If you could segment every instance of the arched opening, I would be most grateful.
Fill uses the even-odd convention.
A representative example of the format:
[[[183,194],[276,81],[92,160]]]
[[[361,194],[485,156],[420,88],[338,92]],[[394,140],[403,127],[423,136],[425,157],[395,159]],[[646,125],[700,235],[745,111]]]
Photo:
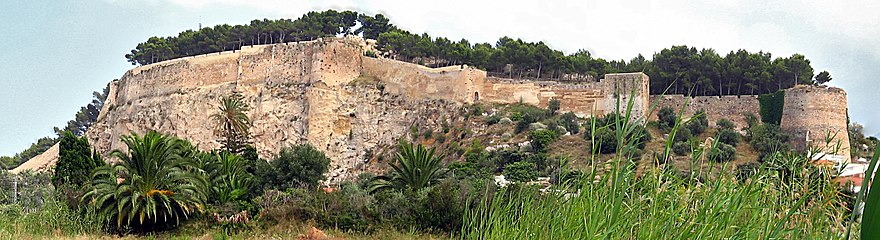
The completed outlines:
[[[479,101],[480,95],[479,97],[479,92],[474,92],[474,102],[475,102]]]

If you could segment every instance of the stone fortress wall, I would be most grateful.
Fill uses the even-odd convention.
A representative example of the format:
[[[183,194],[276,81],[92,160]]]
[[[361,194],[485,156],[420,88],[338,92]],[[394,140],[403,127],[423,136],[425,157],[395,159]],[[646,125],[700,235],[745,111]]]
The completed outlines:
[[[86,134],[95,149],[105,155],[114,149],[125,150],[120,138],[133,132],[141,134],[154,130],[187,139],[200,148],[206,150],[220,147],[213,130],[210,115],[218,112],[220,98],[237,90],[252,107],[248,114],[252,121],[252,137],[261,157],[269,159],[284,146],[308,143],[325,152],[332,162],[328,179],[331,183],[356,176],[357,172],[366,168],[372,149],[397,145],[398,140],[408,134],[409,127],[422,123],[438,125],[447,116],[459,110],[461,105],[477,102],[502,103],[522,102],[544,107],[553,99],[560,100],[560,111],[571,111],[583,116],[595,116],[613,112],[620,98],[622,110],[633,95],[633,118],[656,115],[648,112],[652,101],[660,100],[660,105],[680,106],[685,100],[681,95],[650,99],[648,88],[648,77],[641,73],[608,74],[598,82],[579,84],[517,80],[488,77],[485,71],[462,65],[440,68],[433,68],[387,59],[365,57],[364,52],[371,47],[370,42],[354,37],[321,39],[313,41],[249,47],[238,51],[183,58],[138,67],[128,71],[117,81],[111,83],[109,95],[97,121]],[[741,112],[758,112],[757,100],[752,98],[712,97],[698,97],[689,100],[688,111],[707,109],[711,125],[722,116],[727,116],[739,124]],[[797,127],[826,126],[821,124],[795,125],[795,120],[783,120],[792,132],[803,131]],[[795,111],[786,110],[785,114],[793,118],[803,116]],[[804,112],[818,112],[814,104],[808,104]],[[836,123],[827,127],[841,129],[840,124]]]
[[[847,107],[847,100],[846,93],[843,89],[832,87],[817,87],[800,85],[786,90],[785,94],[783,114],[780,127],[791,135],[790,141],[793,148],[802,151],[808,151],[810,146],[816,147],[828,154],[838,155],[850,160],[850,148],[848,136]]]
[[[760,122],[760,106],[757,95],[728,96],[700,96],[692,97],[681,95],[655,95],[650,98],[652,104],[657,104],[653,113],[649,115],[649,119],[654,120],[658,119],[657,113],[661,107],[671,107],[677,114],[684,105],[683,116],[691,117],[701,110],[705,110],[708,122],[710,127],[715,127],[718,120],[725,118],[731,121],[740,129],[748,126],[744,116],[747,114],[754,114]]]
[[[637,113],[642,114],[641,108],[647,104],[647,77],[643,73],[610,75],[603,81],[584,86],[558,84],[509,81],[487,77],[485,71],[465,66],[434,68],[387,59],[374,58],[363,56],[369,44],[357,37],[321,39],[305,42],[256,46],[237,51],[177,59],[130,69],[116,82],[112,83],[109,96],[98,120],[86,134],[97,151],[106,154],[115,149],[126,149],[120,138],[133,132],[141,134],[154,130],[187,139],[203,150],[217,148],[221,145],[213,131],[210,115],[218,112],[219,100],[234,91],[241,93],[252,108],[248,113],[252,121],[252,138],[261,158],[270,158],[283,147],[295,144],[308,143],[325,152],[331,160],[330,182],[352,177],[354,170],[363,169],[370,151],[376,148],[395,145],[400,138],[406,136],[410,126],[422,123],[437,123],[462,105],[478,101],[500,103],[516,102],[521,98],[527,103],[546,106],[550,99],[560,99],[562,111],[574,111],[582,114],[605,113],[611,110],[608,92],[638,90]],[[615,84],[628,81],[632,84]]]

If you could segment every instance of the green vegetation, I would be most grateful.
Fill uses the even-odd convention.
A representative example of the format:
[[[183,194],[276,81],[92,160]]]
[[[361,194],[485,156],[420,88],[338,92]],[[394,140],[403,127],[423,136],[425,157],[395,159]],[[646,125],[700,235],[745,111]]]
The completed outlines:
[[[707,157],[711,160],[718,162],[727,162],[736,159],[736,148],[732,145],[723,142],[719,142],[710,150]]]
[[[828,71],[823,71],[821,72],[815,76],[815,83],[820,84],[824,84],[831,81],[832,79]]]
[[[214,128],[215,135],[222,136],[223,140],[222,143],[225,150],[232,153],[241,153],[249,143],[250,136],[249,132],[250,124],[250,119],[246,114],[249,110],[249,106],[244,100],[242,95],[234,92],[231,96],[221,98],[221,105],[218,112],[210,116],[214,122],[215,130]]]
[[[778,125],[780,124],[783,110],[785,92],[781,90],[771,94],[763,94],[759,96],[760,112],[761,117],[761,121],[765,123],[769,123]]]
[[[129,152],[115,151],[110,154],[119,159],[119,163],[99,168],[94,172],[92,181],[94,188],[83,196],[83,200],[97,209],[99,216],[109,222],[121,232],[129,228],[136,231],[149,231],[158,228],[172,227],[180,224],[180,222],[204,210],[207,184],[202,176],[198,173],[195,160],[186,157],[183,140],[151,131],[142,137],[136,134],[122,138]]]
[[[370,192],[375,192],[390,189],[405,191],[417,191],[435,184],[439,181],[444,173],[443,170],[442,157],[434,155],[435,148],[427,149],[421,144],[414,146],[410,143],[401,143],[397,156],[396,163],[389,166],[393,169],[390,175],[378,176],[371,181]]]
[[[814,165],[807,155],[784,151],[770,153],[762,163],[753,164],[747,174],[729,172],[730,163],[721,163],[718,169],[715,162],[725,162],[731,146],[719,142],[708,169],[696,170],[689,174],[681,174],[670,165],[666,164],[646,169],[640,174],[636,173],[638,163],[631,161],[639,136],[620,132],[616,155],[603,171],[602,165],[588,166],[579,187],[554,186],[553,191],[539,193],[532,188],[510,188],[502,189],[475,211],[468,214],[461,230],[465,239],[519,239],[523,238],[546,239],[589,238],[631,239],[725,239],[729,238],[760,239],[778,238],[798,239],[838,238],[844,235],[841,228],[854,223],[845,221],[847,198],[842,197],[839,185],[832,182],[833,174],[825,167]],[[741,181],[738,177],[749,177],[751,181]]]
[[[777,125],[764,123],[760,125],[755,126],[749,129],[747,139],[749,143],[754,149],[760,153],[759,159],[762,159],[766,156],[774,152],[783,152],[788,151],[788,144],[789,136],[781,130],[781,128]]]
[[[267,181],[273,189],[283,190],[290,188],[301,188],[310,189],[318,186],[318,182],[324,179],[324,174],[328,169],[330,160],[326,157],[324,153],[316,149],[312,146],[308,144],[282,148],[282,149],[276,157],[271,161],[272,169],[269,173],[266,173]]]
[[[444,37],[433,37],[427,34],[411,33],[389,23],[389,19],[380,14],[372,16],[350,11],[327,10],[322,12],[310,12],[297,19],[253,20],[248,24],[231,26],[226,24],[181,32],[177,36],[161,37],[150,37],[146,42],[140,43],[124,57],[132,64],[149,64],[175,58],[240,49],[244,46],[307,40],[340,35],[361,35],[365,38],[377,40],[380,49],[395,58],[416,63],[430,62],[432,66],[444,66],[466,64],[484,69],[495,75],[513,78],[531,78],[567,81],[584,81],[601,78],[605,73],[634,72],[644,72],[651,78],[651,94],[722,95],[734,95],[770,93],[799,84],[813,84],[814,71],[809,60],[799,54],[783,57],[772,58],[770,53],[739,50],[730,52],[723,56],[710,48],[698,50],[694,47],[678,46],[663,49],[653,55],[653,62],[640,55],[630,60],[607,60],[595,57],[588,51],[582,50],[568,54],[553,49],[543,42],[529,42],[504,36],[494,43],[472,43],[465,39],[454,41]],[[826,72],[818,74],[815,83],[824,83],[831,79]]]
[[[94,169],[105,165],[105,163],[98,153],[93,153],[86,137],[77,137],[69,131],[65,131],[60,139],[58,159],[54,167],[54,175],[52,175],[51,181],[57,192],[62,193],[66,202],[70,207],[75,209],[78,205],[80,196],[89,188],[91,179],[90,176]]]
[[[708,121],[705,110],[702,109],[695,113],[693,117],[686,125],[686,127],[692,134],[697,135],[702,134],[708,127]]]

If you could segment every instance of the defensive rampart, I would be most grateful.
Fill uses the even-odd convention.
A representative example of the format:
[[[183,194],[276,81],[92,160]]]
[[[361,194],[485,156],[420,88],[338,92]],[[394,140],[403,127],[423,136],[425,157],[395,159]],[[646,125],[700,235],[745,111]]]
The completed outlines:
[[[666,95],[660,96],[656,95],[651,97],[651,104],[657,104],[654,113],[650,114],[650,120],[657,120],[657,111],[663,107],[671,107],[676,113],[684,107],[683,116],[688,117],[692,116],[697,112],[701,110],[705,111],[710,127],[714,127],[718,120],[726,118],[731,121],[740,129],[748,125],[745,118],[746,114],[752,114],[758,118],[760,122],[760,104],[756,95],[731,96],[706,96],[688,97],[681,95]]]
[[[791,144],[794,149],[805,151],[811,146],[816,147],[826,153],[838,155],[845,159],[850,159],[850,154],[847,123],[847,101],[846,92],[839,88],[819,86],[798,85],[785,91],[784,107],[780,127],[791,135]]]

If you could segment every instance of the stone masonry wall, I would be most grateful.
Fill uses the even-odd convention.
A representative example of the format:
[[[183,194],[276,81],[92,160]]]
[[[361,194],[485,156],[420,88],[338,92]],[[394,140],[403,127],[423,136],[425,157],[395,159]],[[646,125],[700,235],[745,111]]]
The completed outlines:
[[[542,107],[548,106],[550,100],[556,99],[560,101],[560,110],[574,112],[581,116],[600,116],[615,111],[618,99],[616,93],[620,93],[621,111],[625,111],[630,97],[635,96],[632,115],[634,119],[646,115],[649,97],[648,86],[648,77],[641,73],[624,73],[622,74],[606,74],[605,78],[598,82],[579,84],[571,84],[543,81],[528,81],[493,78],[487,78],[484,82],[476,81],[481,85],[478,92],[482,101],[498,103],[514,103],[521,102]]]
[[[666,95],[662,96],[656,95],[651,97],[651,105],[656,104],[655,110],[649,116],[651,120],[658,120],[657,112],[664,107],[671,107],[676,113],[686,104],[683,115],[685,117],[690,117],[700,110],[705,110],[710,127],[714,127],[719,119],[726,118],[732,121],[737,127],[737,129],[741,129],[747,126],[744,115],[749,114],[754,114],[760,122],[760,104],[756,95],[730,96],[706,96],[688,97],[681,95]]]
[[[805,151],[811,146],[822,148],[827,153],[832,154],[833,150],[838,149],[837,154],[848,160],[850,159],[850,154],[847,123],[847,99],[845,91],[839,88],[819,86],[798,85],[785,91],[785,95],[782,119],[780,124],[782,129],[791,135],[791,144],[794,149]],[[830,142],[826,143],[826,139],[830,136]]]

